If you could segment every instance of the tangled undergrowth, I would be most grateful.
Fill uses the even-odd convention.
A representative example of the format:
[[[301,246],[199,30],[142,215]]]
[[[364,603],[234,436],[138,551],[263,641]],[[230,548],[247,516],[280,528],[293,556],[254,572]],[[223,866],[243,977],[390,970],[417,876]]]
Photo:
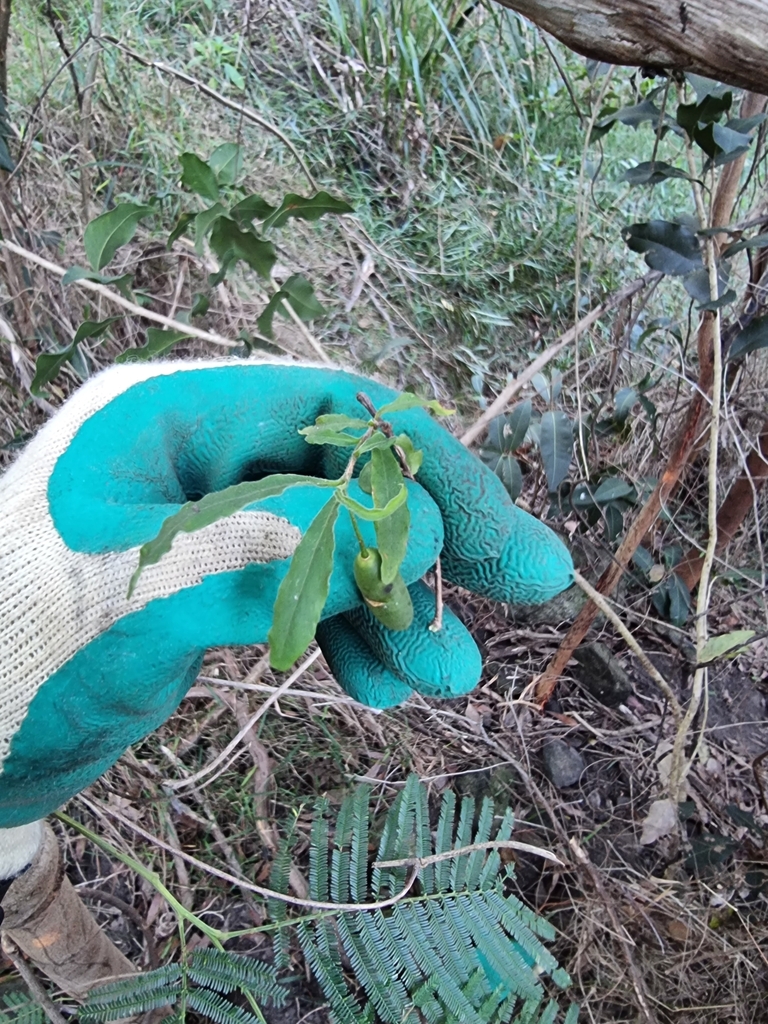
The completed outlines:
[[[17,170],[5,184],[3,236],[63,267],[84,263],[82,236],[86,222],[118,201],[153,197],[167,229],[180,211],[177,155],[235,141],[246,147],[248,188],[273,201],[287,191],[309,194],[307,177],[283,142],[209,92],[246,106],[290,139],[316,183],[353,203],[357,218],[300,225],[279,243],[275,281],[304,274],[329,314],[308,333],[288,320],[274,321],[276,351],[312,358],[314,339],[331,359],[458,405],[465,426],[574,320],[646,266],[620,240],[621,226],[684,210],[687,184],[674,177],[652,192],[631,189],[620,177],[637,160],[680,157],[679,137],[609,133],[598,150],[584,146],[585,134],[612,107],[647,102],[656,85],[617,72],[608,84],[512,14],[470,5],[453,11],[456,21],[423,37],[413,17],[387,22],[380,6],[377,37],[363,42],[351,3],[318,8],[225,6],[176,0],[115,13],[108,29],[145,60],[171,65],[207,85],[207,96],[177,77],[144,66],[111,42],[104,45],[87,150],[83,146],[77,98],[52,23],[74,49],[87,35],[87,12],[73,5],[15,10],[9,115]],[[584,1021],[759,1022],[768,1020],[768,861],[766,639],[758,639],[735,659],[715,662],[689,749],[693,758],[680,833],[643,841],[650,808],[668,783],[674,726],[664,695],[604,621],[589,635],[610,647],[612,700],[593,668],[571,666],[543,714],[526,689],[556,652],[576,608],[565,603],[527,615],[456,593],[448,600],[484,648],[486,677],[470,698],[440,703],[417,697],[397,710],[375,714],[345,697],[318,660],[248,730],[231,763],[196,784],[189,779],[215,759],[280,684],[259,648],[212,651],[199,680],[175,716],[72,805],[70,812],[158,873],[180,902],[225,931],[260,924],[266,912],[257,900],[184,861],[185,854],[264,885],[288,830],[296,835],[289,875],[292,892],[306,895],[312,800],[322,795],[333,809],[362,781],[386,808],[413,772],[427,784],[434,804],[448,788],[513,808],[518,840],[553,851],[561,865],[514,853],[521,897],[556,926],[555,954],[571,976]],[[584,575],[598,577],[666,459],[696,380],[696,310],[667,279],[607,313],[568,347],[519,395],[537,413],[593,414],[591,431],[576,434],[567,503],[552,501],[541,439],[527,432],[510,454],[520,466],[520,500],[570,538]],[[80,381],[146,339],[140,320],[127,317],[110,335],[86,340],[40,396],[29,394],[38,355],[67,346],[81,321],[113,315],[109,300],[80,291],[4,251],[0,405],[4,464]],[[695,661],[689,607],[674,583],[673,567],[706,532],[707,452],[703,444],[645,544],[618,596],[621,616],[681,702],[689,698]],[[151,887],[62,827],[71,876],[113,937],[137,963],[150,968],[179,954],[175,916]],[[112,275],[134,271],[134,293],[171,321],[192,308],[214,266],[211,255],[142,228],[109,268]],[[751,513],[718,564],[708,612],[710,633],[765,629],[765,495],[756,489]],[[739,474],[765,416],[766,353],[757,351],[727,373],[721,436],[721,499]],[[207,331],[232,340],[254,335],[270,290],[252,274],[239,273],[217,285],[202,323]],[[267,1018],[272,1022],[326,1019],[320,992],[306,981],[300,949],[289,949],[293,1002]],[[735,223],[765,217],[762,135],[749,158]],[[618,531],[593,494],[605,478],[626,482]],[[756,255],[735,265],[730,286],[764,292]],[[428,37],[437,51],[427,76],[413,80],[411,54]],[[179,357],[223,353],[208,341],[186,339],[173,350]],[[568,783],[553,775],[552,759],[565,748],[574,771]],[[268,944],[250,939],[232,947],[269,957]],[[635,394],[625,415],[618,400],[621,390]],[[586,481],[593,491],[581,505],[576,488]],[[83,165],[92,191],[82,196]]]

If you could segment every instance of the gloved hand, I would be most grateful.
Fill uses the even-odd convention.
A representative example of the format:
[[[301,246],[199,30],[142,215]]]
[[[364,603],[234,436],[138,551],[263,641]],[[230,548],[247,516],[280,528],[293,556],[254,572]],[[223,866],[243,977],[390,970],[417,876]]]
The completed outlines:
[[[163,520],[189,499],[276,471],[338,477],[347,457],[343,450],[308,445],[297,431],[323,413],[362,414],[355,393],[364,389],[378,407],[396,394],[371,381],[333,369],[232,361],[138,365],[112,368],[85,384],[35,437],[0,482],[0,829],[21,826],[44,816],[94,780],[136,742],[168,719],[197,675],[206,647],[265,641],[276,593],[298,541],[329,493],[314,487],[296,487],[194,534],[179,534],[169,554],[144,572],[130,601],[127,588],[138,561],[137,547],[155,536]],[[406,632],[387,631],[365,609],[351,572],[357,545],[345,513],[336,526],[337,557],[318,639],[339,683],[359,701],[381,708],[399,703],[414,689],[431,696],[454,696],[472,690],[480,675],[480,655],[465,628],[448,612],[441,632],[427,630],[435,609],[432,594],[419,580],[442,549],[445,578],[499,600],[533,603],[549,599],[572,582],[572,562],[554,533],[513,505],[497,478],[422,410],[392,414],[395,430],[407,432],[425,456],[416,484],[408,484],[412,527],[402,574],[412,588],[416,619]]]

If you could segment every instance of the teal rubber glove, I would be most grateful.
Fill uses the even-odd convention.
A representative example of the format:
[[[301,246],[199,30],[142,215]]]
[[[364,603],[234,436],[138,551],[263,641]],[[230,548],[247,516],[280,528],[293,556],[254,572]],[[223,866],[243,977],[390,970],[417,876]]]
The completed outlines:
[[[231,361],[202,363],[166,363],[112,368],[86,384],[37,435],[0,483],[0,828],[19,826],[44,816],[98,777],[131,745],[160,725],[174,711],[198,673],[206,647],[266,641],[275,597],[295,546],[329,493],[316,487],[296,487],[192,535],[178,535],[168,556],[145,570],[130,601],[127,587],[138,560],[138,546],[155,536],[163,520],[187,500],[277,471],[338,477],[347,457],[343,450],[308,445],[297,431],[325,412],[361,415],[355,394],[363,389],[378,407],[396,393],[356,375],[324,368]],[[345,513],[336,526],[337,557],[318,639],[340,684],[359,701],[381,708],[401,702],[414,689],[431,696],[456,696],[475,687],[481,670],[478,651],[464,627],[450,612],[440,633],[429,632],[435,599],[419,580],[442,550],[444,576],[466,588],[503,601],[544,602],[572,583],[572,562],[554,533],[513,505],[497,478],[422,410],[392,414],[395,430],[407,432],[426,456],[416,484],[408,484],[412,528],[402,573],[414,596],[415,622],[405,633],[386,630],[366,611],[352,577],[352,562],[359,549]]]

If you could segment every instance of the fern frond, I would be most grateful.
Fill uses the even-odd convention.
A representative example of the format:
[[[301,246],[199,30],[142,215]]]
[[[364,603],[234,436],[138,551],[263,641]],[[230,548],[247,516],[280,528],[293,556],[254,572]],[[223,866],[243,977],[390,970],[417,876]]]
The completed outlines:
[[[453,790],[446,790],[442,797],[441,808],[435,838],[435,853],[441,853],[450,849],[452,845],[452,838],[455,819],[456,797]],[[434,892],[444,892],[450,885],[451,862],[447,859],[439,862],[435,867]]]
[[[478,822],[472,842],[477,845],[487,843],[490,839],[494,816],[494,805],[491,797],[485,797],[482,802]],[[467,889],[476,889],[479,885],[480,876],[488,851],[484,848],[475,851],[467,857],[464,885]]]
[[[289,948],[290,938],[287,927],[288,917],[288,907],[285,902],[271,898],[268,902],[268,908],[272,921],[283,926],[274,931],[272,941],[275,966],[280,969],[288,968],[290,962],[289,955]],[[291,863],[291,850],[294,834],[292,828],[288,836],[281,842],[272,862],[270,870],[270,887],[277,892],[284,893],[288,892]]]
[[[368,891],[367,879],[368,873],[369,810],[370,794],[370,787],[360,785],[351,800],[351,822],[350,893],[353,902],[362,902],[366,900]]]
[[[182,970],[179,964],[171,963],[152,971],[132,976],[92,989],[79,1012],[79,1017],[82,1024],[103,1020],[116,1020],[136,1014],[141,1014],[168,1004],[173,1005],[181,989]]]
[[[480,873],[477,887],[484,890],[494,883],[501,869],[501,857],[498,848],[489,851],[485,864]],[[514,824],[514,815],[511,808],[507,808],[495,836],[495,841],[506,841],[510,839]]]
[[[258,1024],[258,1020],[253,1014],[234,1004],[220,994],[204,988],[192,988],[187,993],[186,998],[188,1007],[206,1016],[217,1024]]]
[[[369,1006],[362,1010],[349,991],[348,985],[336,964],[325,959],[313,941],[312,934],[306,923],[302,922],[298,926],[299,939],[302,950],[328,1002],[335,1024],[373,1024],[375,1013],[373,1007]]]
[[[469,797],[464,797],[461,804],[458,827],[453,849],[471,845],[471,831],[475,808],[475,802]],[[463,856],[452,860],[452,864],[450,884],[451,888],[454,892],[459,891],[464,888],[464,882],[467,864],[467,857]]]
[[[367,995],[381,1015],[384,1020],[397,1021],[402,1019],[410,1002],[407,991],[398,976],[397,970],[391,971],[378,950],[364,943],[357,932],[365,915],[355,915],[353,923],[348,915],[340,915],[338,922],[339,934],[346,954],[350,960],[356,976],[365,989]]]
[[[325,902],[329,900],[328,877],[328,822],[326,816],[328,812],[329,804],[326,799],[319,799],[316,805],[311,834],[309,878],[310,898],[316,901]]]
[[[196,950],[190,957],[187,973],[194,982],[223,994],[239,989],[250,993],[260,1002],[266,1002],[279,1007],[285,1004],[287,997],[286,988],[277,980],[275,968],[252,957],[227,952],[212,948]]]
[[[5,1007],[4,1011],[0,1009],[0,1024],[44,1024],[46,1017],[41,1007],[25,993],[20,991],[11,991],[4,994],[1,1000]]]
[[[343,800],[338,814],[334,833],[332,850],[330,887],[332,901],[341,903],[350,902],[350,849],[353,826],[353,797],[348,797]]]
[[[414,856],[420,859],[428,857],[432,854],[432,838],[430,824],[428,793],[425,787],[420,786],[414,796],[414,834],[415,841]],[[434,865],[427,865],[421,870],[420,881],[424,892],[430,892],[434,891],[435,882],[434,877]]]

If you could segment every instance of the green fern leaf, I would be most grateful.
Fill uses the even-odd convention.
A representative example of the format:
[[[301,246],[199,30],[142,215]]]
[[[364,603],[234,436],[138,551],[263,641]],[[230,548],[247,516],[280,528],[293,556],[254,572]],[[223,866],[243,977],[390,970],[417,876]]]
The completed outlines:
[[[494,849],[489,852],[485,864],[480,873],[478,881],[478,888],[485,889],[494,884],[501,868],[501,856],[498,849]],[[506,841],[510,839],[514,823],[514,814],[509,807],[503,817],[495,837],[496,841]]]
[[[368,887],[367,881],[368,871],[368,843],[369,837],[368,824],[369,814],[370,788],[366,786],[360,786],[352,798],[351,803],[351,834],[350,881],[350,894],[353,902],[363,902],[367,899]]]
[[[448,851],[451,847],[455,819],[456,797],[454,791],[448,789],[443,795],[440,814],[435,837],[436,852]],[[451,864],[450,860],[446,859],[436,865],[434,882],[435,892],[442,892],[447,890],[450,884]]]
[[[310,898],[316,901],[325,902],[329,901],[328,874],[328,822],[326,817],[329,807],[328,800],[322,799],[317,801],[312,828],[311,837],[309,878]]]
[[[192,988],[187,993],[186,999],[188,1007],[206,1016],[217,1024],[258,1024],[258,1019],[253,1014],[234,1004],[220,994],[204,988]]]
[[[172,963],[149,972],[132,976],[92,989],[79,1012],[79,1018],[82,1024],[105,1020],[117,1020],[128,1016],[142,1014],[165,1005],[174,1005],[181,988],[182,970],[178,964]]]
[[[279,1007],[285,1004],[287,997],[286,988],[277,980],[275,968],[252,957],[214,949],[201,949],[195,951],[190,957],[187,973],[194,982],[224,994],[237,989],[251,993],[258,1002],[266,1002]]]
[[[452,848],[459,848],[470,845],[472,840],[471,831],[475,808],[475,802],[469,797],[464,797],[461,804],[459,820],[455,842]],[[458,857],[452,861],[452,866],[450,884],[452,891],[457,892],[464,888],[467,863],[467,857]]]
[[[406,990],[396,972],[391,972],[377,950],[366,945],[357,933],[361,915],[341,915],[338,920],[338,929],[345,953],[349,958],[359,982],[363,984],[367,995],[385,1021],[398,1021],[403,1019],[410,1001]]]
[[[373,1024],[375,1013],[373,1007],[369,1006],[362,1010],[350,993],[349,988],[340,970],[335,963],[324,958],[313,941],[312,933],[306,923],[301,922],[298,926],[299,939],[302,950],[327,999],[335,1024]]]

